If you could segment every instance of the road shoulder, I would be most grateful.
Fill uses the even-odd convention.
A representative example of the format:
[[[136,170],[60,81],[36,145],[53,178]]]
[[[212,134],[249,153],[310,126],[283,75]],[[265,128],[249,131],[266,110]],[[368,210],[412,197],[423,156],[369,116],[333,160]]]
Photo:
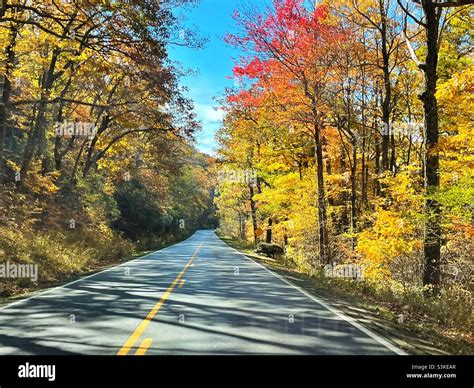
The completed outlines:
[[[416,355],[438,355],[461,354],[472,354],[472,347],[464,342],[441,336],[433,330],[408,322],[399,323],[398,316],[384,306],[371,300],[363,300],[336,289],[332,290],[319,285],[315,279],[308,275],[283,267],[279,261],[263,256],[255,254],[250,246],[222,236],[217,236],[224,242],[244,255],[282,277],[291,283],[338,310],[347,316],[354,319],[378,335],[386,339],[397,347],[409,354]]]

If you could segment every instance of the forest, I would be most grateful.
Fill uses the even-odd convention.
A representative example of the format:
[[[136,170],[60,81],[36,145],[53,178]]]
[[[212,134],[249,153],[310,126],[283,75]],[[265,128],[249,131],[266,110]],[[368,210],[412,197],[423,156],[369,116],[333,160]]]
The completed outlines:
[[[452,2],[385,0],[338,0],[310,3],[300,0],[274,0],[270,6],[259,8],[244,7],[233,14],[239,30],[226,35],[226,42],[245,53],[234,62],[235,88],[229,89],[222,102],[225,113],[224,125],[217,135],[219,174],[216,200],[221,233],[246,242],[251,246],[273,243],[283,248],[282,266],[307,275],[330,288],[382,302],[395,318],[431,325],[442,332],[457,333],[472,341],[473,195],[473,14],[474,8],[465,1]],[[363,271],[363,280],[324,277],[324,270],[328,265],[332,268],[347,265],[359,266]]]
[[[106,1],[41,1],[3,0],[0,8],[0,258],[11,262],[39,264],[41,276],[37,285],[27,279],[5,280],[0,283],[0,298],[20,293],[26,289],[55,283],[120,261],[140,252],[156,249],[184,238],[197,228],[213,225],[211,180],[207,171],[213,159],[196,149],[192,138],[200,126],[193,111],[193,102],[184,96],[178,80],[185,70],[168,59],[167,46],[180,43],[179,34],[183,29],[175,15],[177,10],[188,6],[188,0],[174,0],[163,3],[144,1],[128,2]],[[186,42],[191,48],[199,48],[202,42],[189,31]]]

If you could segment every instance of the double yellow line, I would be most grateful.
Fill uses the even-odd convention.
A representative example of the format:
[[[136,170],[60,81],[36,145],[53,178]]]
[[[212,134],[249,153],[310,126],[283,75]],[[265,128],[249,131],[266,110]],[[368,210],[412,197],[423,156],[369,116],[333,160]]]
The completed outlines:
[[[157,304],[153,307],[145,318],[135,330],[133,333],[127,340],[122,347],[118,352],[117,355],[127,355],[141,336],[151,321],[155,316],[176,286],[186,271],[191,265],[194,260],[197,256],[202,246],[202,242],[197,248],[190,260],[187,263],[183,269],[178,275],[167,289]],[[147,350],[151,344],[152,339],[148,338],[144,340],[135,354],[138,355],[143,355]]]

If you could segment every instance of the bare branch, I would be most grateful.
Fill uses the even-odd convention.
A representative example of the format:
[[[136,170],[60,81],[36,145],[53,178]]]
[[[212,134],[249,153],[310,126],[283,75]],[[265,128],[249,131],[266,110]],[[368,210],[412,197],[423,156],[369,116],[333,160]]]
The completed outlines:
[[[432,2],[433,5],[437,7],[442,8],[459,7],[467,5],[474,4],[474,0],[459,0],[455,1],[437,2]]]
[[[408,2],[406,7],[403,5],[401,0],[397,0],[397,2],[404,12],[407,15],[418,24],[422,26],[426,27],[426,23],[415,17],[408,9]]]

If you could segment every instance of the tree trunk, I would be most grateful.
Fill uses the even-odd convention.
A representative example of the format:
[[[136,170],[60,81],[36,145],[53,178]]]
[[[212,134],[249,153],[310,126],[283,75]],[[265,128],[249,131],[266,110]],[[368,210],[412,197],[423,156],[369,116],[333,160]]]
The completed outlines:
[[[427,197],[425,207],[426,221],[424,239],[424,256],[425,264],[423,276],[423,284],[433,286],[435,292],[439,289],[441,272],[440,265],[441,230],[440,221],[440,205],[432,196],[440,187],[438,138],[439,138],[437,99],[435,95],[436,91],[437,77],[438,47],[439,19],[441,11],[434,6],[432,0],[426,0],[422,2],[426,20],[426,47],[427,51],[425,64],[419,65],[424,72],[425,84],[425,89],[420,97],[423,103],[424,115],[425,144],[424,161],[424,170],[425,188]]]
[[[61,150],[62,140],[61,136],[55,136],[54,154],[55,168],[57,171],[61,170],[62,164],[62,159],[71,148],[74,142],[74,137],[71,138],[69,145],[63,153]],[[57,115],[56,120],[58,124],[63,122],[64,110],[64,102],[62,99],[59,103],[58,111]],[[65,97],[72,83],[72,73],[69,77],[67,82],[60,95],[61,99]]]
[[[389,160],[388,153],[389,155],[390,132],[391,86],[390,79],[390,56],[388,48],[387,24],[387,18],[385,10],[385,0],[379,0],[379,7],[381,18],[381,26],[380,30],[381,34],[381,43],[383,76],[384,91],[382,105],[382,120],[383,124],[382,135],[382,171],[386,172],[389,168]]]
[[[47,153],[46,134],[46,114],[47,100],[49,99],[54,81],[54,73],[60,52],[59,48],[55,48],[52,55],[49,68],[45,72],[43,77],[41,97],[38,106],[37,115],[34,127],[29,137],[25,148],[21,170],[21,176],[25,177],[30,168],[34,154],[39,145],[40,153]]]
[[[270,217],[268,220],[268,227],[266,231],[266,243],[272,243],[272,225],[273,221]]]
[[[346,233],[349,228],[349,220],[347,207],[348,197],[346,190],[342,190],[340,197],[340,203],[343,205],[344,209],[341,214],[340,219],[338,223],[338,233]],[[346,169],[346,153],[345,149],[343,145],[341,145],[340,150],[340,173],[345,175]]]
[[[352,154],[351,177],[351,194],[350,198],[351,204],[351,232],[352,238],[351,237],[352,246],[353,251],[356,245],[356,238],[354,235],[357,230],[357,181],[356,177],[357,171],[357,143],[356,139],[352,139],[352,150],[353,150]]]
[[[106,131],[109,126],[111,122],[111,117],[107,114],[103,118],[100,126],[97,131],[88,148],[87,153],[86,160],[84,163],[83,173],[83,177],[87,177],[92,167],[97,161],[96,157],[94,154],[96,144],[99,139],[100,135]]]
[[[11,90],[11,80],[15,59],[15,51],[16,41],[18,30],[13,24],[10,29],[10,40],[8,45],[5,50],[5,56],[6,60],[5,67],[5,73],[3,83],[3,87],[0,108],[0,184],[5,181],[4,161],[5,157],[5,140],[8,123],[8,104],[10,100]]]
[[[239,214],[239,236],[242,241],[245,241],[246,239],[245,222],[245,218],[243,214],[239,211],[238,216]]]
[[[392,131],[390,140],[391,142],[391,150],[390,169],[394,178],[397,172],[396,169],[396,150],[395,137],[393,131]]]
[[[381,195],[381,187],[379,179],[380,169],[380,151],[379,142],[377,136],[375,138],[375,163],[374,168],[375,168],[374,189],[374,193],[377,197]]]
[[[257,243],[257,225],[256,208],[256,204],[253,198],[254,196],[254,189],[253,184],[251,181],[248,185],[250,197],[249,199],[250,203],[251,210],[252,224],[253,228],[254,242]]]
[[[327,218],[326,195],[325,193],[324,176],[323,151],[320,136],[320,129],[316,119],[315,118],[314,127],[315,157],[316,161],[318,194],[318,214],[319,236],[319,241],[320,259],[322,264],[327,264],[331,262],[329,250],[329,242]]]
[[[88,140],[89,139],[84,139],[81,145],[80,149],[76,158],[75,161],[73,169],[71,173],[70,179],[70,183],[73,184],[76,182],[76,177],[79,164],[83,151]]]
[[[365,83],[363,84],[361,113],[362,121],[362,133],[361,156],[361,207],[367,207],[368,198],[367,195],[367,181],[366,158],[366,129],[365,106]]]

